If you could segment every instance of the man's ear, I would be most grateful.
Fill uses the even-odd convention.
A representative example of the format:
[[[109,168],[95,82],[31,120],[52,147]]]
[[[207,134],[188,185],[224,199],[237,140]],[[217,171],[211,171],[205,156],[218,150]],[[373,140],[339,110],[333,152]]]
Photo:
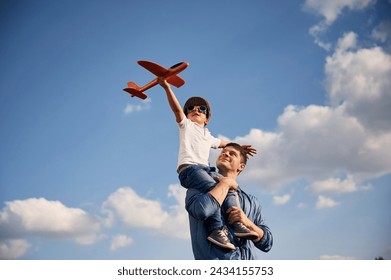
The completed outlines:
[[[246,164],[244,163],[240,163],[238,170],[237,170],[239,173],[245,168]]]
[[[206,119],[204,123],[205,125],[205,126],[209,123],[209,119]]]

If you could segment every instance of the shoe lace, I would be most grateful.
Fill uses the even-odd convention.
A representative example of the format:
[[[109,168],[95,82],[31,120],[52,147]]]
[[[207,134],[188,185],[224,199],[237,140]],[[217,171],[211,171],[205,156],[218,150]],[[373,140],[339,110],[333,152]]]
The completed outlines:
[[[225,240],[229,240],[227,236],[228,232],[228,229],[225,227],[223,228],[219,231],[218,232],[219,237],[220,237]]]

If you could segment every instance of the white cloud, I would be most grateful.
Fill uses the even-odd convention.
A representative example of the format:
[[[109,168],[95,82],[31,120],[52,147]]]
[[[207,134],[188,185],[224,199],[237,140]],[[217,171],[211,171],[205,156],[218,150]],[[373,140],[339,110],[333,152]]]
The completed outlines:
[[[338,42],[335,52],[327,58],[325,68],[325,88],[328,94],[329,106],[311,105],[304,107],[288,105],[278,119],[278,126],[273,133],[254,128],[245,136],[236,137],[233,141],[240,143],[250,143],[260,151],[259,155],[250,159],[245,171],[240,175],[240,179],[252,182],[270,192],[276,192],[283,186],[298,180],[306,180],[310,186],[309,189],[315,192],[345,193],[371,188],[362,184],[366,181],[391,173],[391,109],[391,57],[380,48],[360,48],[357,35],[351,32],[343,35]]]
[[[107,211],[111,211],[126,225],[130,227],[143,228],[143,227],[150,228],[161,228],[162,225],[168,217],[168,213],[163,210],[159,201],[149,200],[141,197],[131,188],[127,187],[123,187],[118,189],[108,197],[108,198],[103,204],[103,209]]]
[[[188,219],[188,214],[185,208],[185,203],[186,189],[178,184],[174,184],[169,186],[169,191],[168,196],[175,199],[176,203],[170,207],[169,214],[169,219],[167,219],[161,230],[165,234],[174,238],[189,239],[190,235]]]
[[[317,209],[328,208],[332,208],[337,206],[341,203],[334,201],[334,200],[330,198],[325,196],[319,195],[316,203],[316,207]]]
[[[343,104],[346,113],[356,118],[367,128],[376,132],[380,130],[387,131],[391,130],[391,70],[391,56],[378,47],[366,49],[357,49],[357,36],[354,32],[349,32],[340,39],[335,53],[327,58],[325,67],[326,77],[326,85],[329,95],[331,105],[335,107]]]
[[[328,193],[337,194],[354,192],[363,189],[368,189],[372,187],[370,185],[366,186],[360,186],[355,182],[351,176],[343,180],[339,178],[331,178],[321,181],[314,182],[309,186],[309,190],[315,193]]]
[[[120,188],[110,195],[101,206],[106,218],[99,218],[87,213],[81,209],[67,207],[58,201],[50,201],[44,198],[34,198],[6,202],[6,206],[0,211],[0,259],[16,259],[24,256],[31,246],[26,239],[33,237],[38,237],[44,239],[57,239],[68,240],[85,245],[95,243],[102,235],[101,230],[103,225],[112,227],[115,217],[119,219],[127,226],[133,228],[143,228],[150,229],[151,234],[163,234],[172,238],[190,239],[187,213],[184,208],[185,189],[178,185],[169,185],[168,196],[174,198],[175,202],[165,211],[158,200],[152,200],[141,197],[131,188]],[[131,237],[124,235],[115,235],[112,240],[109,248],[113,251],[130,245],[134,242]]]
[[[128,103],[123,111],[125,115],[132,114],[130,113],[138,112],[150,109],[151,100],[150,98],[145,100],[140,104],[132,104]]]
[[[274,196],[273,199],[273,204],[279,206],[277,205],[282,205],[287,203],[290,200],[291,196],[290,194],[286,194],[282,196]]]
[[[384,45],[385,50],[389,53],[391,52],[391,20],[383,20],[379,25],[374,28],[371,34],[371,36],[375,41],[379,42]]]
[[[168,195],[176,200],[176,203],[167,210],[164,210],[161,204],[158,200],[152,200],[141,197],[130,187],[126,187],[120,188],[110,195],[106,201],[102,205],[103,211],[112,219],[117,218],[128,227],[135,228],[144,228],[151,229],[150,233],[155,233],[159,232],[169,237],[189,239],[189,231],[188,226],[187,213],[184,208],[184,204],[185,190],[178,185],[170,185]],[[107,224],[112,225],[113,221]]]
[[[8,240],[0,241],[0,259],[16,259],[26,254],[28,250],[31,246],[26,240],[20,239],[12,239]]]
[[[50,201],[43,198],[31,198],[24,200],[18,200],[7,202],[5,207],[0,212],[0,258],[9,259],[14,259],[19,258],[25,255],[31,246],[26,239],[33,236],[45,239],[66,239],[83,245],[91,244],[98,240],[100,236],[100,220],[78,208],[71,208],[67,207],[58,201]]]
[[[322,35],[327,31],[328,27],[328,26],[325,21],[323,21],[313,26],[309,29],[309,33],[314,39],[314,43],[320,47],[327,51],[330,51],[332,48],[332,44],[329,42],[325,42],[321,39],[321,35]]]
[[[310,12],[320,15],[323,19],[317,24],[311,27],[309,31],[310,35],[314,37],[315,43],[325,50],[330,51],[332,47],[332,43],[325,42],[321,39],[322,35],[326,32],[330,25],[332,25],[342,13],[344,9],[357,10],[361,10],[366,8],[376,3],[376,0],[330,0],[326,1],[322,0],[306,0],[303,7],[304,10]]]
[[[113,237],[111,243],[110,250],[113,251],[129,246],[133,243],[133,239],[131,237],[121,234],[120,234]]]
[[[389,139],[388,134],[376,136],[368,134],[363,126],[353,117],[346,115],[342,107],[335,108],[313,105],[303,108],[290,105],[278,119],[279,126],[277,132],[269,133],[253,128],[247,136],[234,138],[234,142],[245,143],[250,143],[260,151],[260,155],[250,159],[246,170],[240,176],[244,179],[258,182],[262,187],[277,191],[280,186],[299,179],[306,179],[310,181],[319,181],[342,174],[349,174],[356,175],[358,180],[383,175],[391,171],[391,150],[385,145],[379,145]]]
[[[300,202],[297,206],[297,208],[302,209],[306,208],[307,206],[308,205],[302,202]]]
[[[0,211],[0,239],[17,238],[31,236],[36,236],[45,238],[64,239],[68,239],[81,244],[89,244],[93,243],[99,238],[100,224],[99,220],[95,217],[78,208],[69,208],[58,201],[50,201],[43,198],[32,198],[24,200],[18,200],[7,202],[5,207]]]
[[[372,35],[371,33],[372,38],[378,41],[383,43],[387,41],[391,36],[391,21],[385,21],[381,23],[374,29],[373,28]]]
[[[306,0],[304,4],[304,9],[308,11],[313,12],[322,16],[325,20],[326,24],[330,25],[339,17],[344,9],[347,8],[351,10],[361,10],[367,7],[376,3],[376,0],[330,0],[326,1],[322,0]]]

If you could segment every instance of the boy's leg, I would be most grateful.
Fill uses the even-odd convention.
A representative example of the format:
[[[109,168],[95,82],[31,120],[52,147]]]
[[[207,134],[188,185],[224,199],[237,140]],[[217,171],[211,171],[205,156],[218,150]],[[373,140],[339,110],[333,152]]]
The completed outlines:
[[[240,222],[236,222],[231,225],[232,230],[233,228],[234,235],[240,238],[251,239],[257,239],[259,236],[256,232],[249,229],[242,223]],[[223,209],[225,209],[225,211],[231,207],[234,206],[240,207],[240,205],[238,197],[237,192],[233,190],[229,190],[229,191],[223,204]]]
[[[223,206],[226,210],[233,206],[240,206],[240,204],[238,198],[237,192],[231,189],[230,189],[223,203]]]
[[[211,232],[215,230],[221,229],[224,225],[221,214],[221,211],[219,210],[205,220],[205,224],[209,232]]]
[[[191,188],[199,191],[205,193],[211,190],[218,182],[213,177],[219,174],[216,173],[214,168],[205,166],[197,165],[191,165],[185,169],[180,173],[178,177],[182,186],[187,189]]]
[[[182,186],[186,188],[191,188],[196,189],[201,192],[205,193],[211,190],[218,182],[213,178],[219,174],[215,172],[215,169],[210,167],[196,165],[192,165],[182,171],[179,175],[179,179]],[[236,248],[234,246],[230,241],[227,235],[227,231],[222,229],[224,225],[221,214],[221,210],[220,209],[211,216],[205,220],[205,226],[209,233],[208,240],[217,245],[224,248],[232,250]]]
[[[220,210],[217,211],[211,216],[205,220],[206,227],[209,232],[209,236],[207,238],[209,241],[223,248],[234,250],[235,246],[231,243],[228,237],[228,235],[227,228],[224,226]]]

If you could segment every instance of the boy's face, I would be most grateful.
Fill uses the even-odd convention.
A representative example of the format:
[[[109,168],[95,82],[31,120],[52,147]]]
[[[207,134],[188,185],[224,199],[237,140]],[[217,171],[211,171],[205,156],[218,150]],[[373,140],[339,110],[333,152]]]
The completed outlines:
[[[205,126],[209,121],[206,116],[206,111],[202,111],[201,112],[200,107],[206,107],[204,106],[191,106],[193,110],[189,110],[188,108],[187,118],[192,121],[202,126]]]

